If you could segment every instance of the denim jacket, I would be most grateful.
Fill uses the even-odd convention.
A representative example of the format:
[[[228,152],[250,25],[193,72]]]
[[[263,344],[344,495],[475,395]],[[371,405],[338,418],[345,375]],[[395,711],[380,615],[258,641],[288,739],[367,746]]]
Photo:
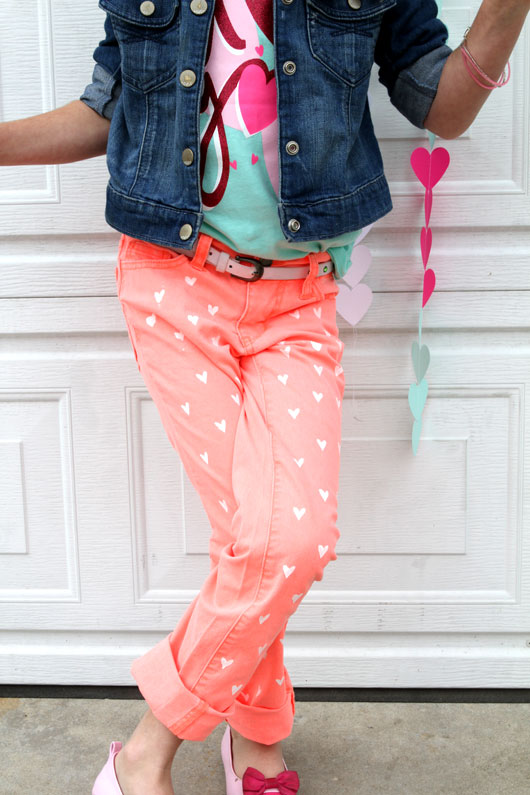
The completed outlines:
[[[386,87],[391,103],[415,126],[421,129],[435,96],[444,64],[453,50],[445,44],[449,32],[437,15],[436,0],[270,0],[273,4],[275,67],[277,94],[279,177],[278,211],[282,232],[287,241],[307,241],[328,238],[367,226],[390,212],[393,206],[366,94],[374,61],[379,67],[379,81]],[[79,98],[111,122],[107,147],[107,166],[110,178],[107,184],[105,218],[110,226],[129,235],[162,245],[187,250],[194,249],[204,215],[201,199],[199,153],[199,119],[204,70],[214,17],[223,10],[219,0],[99,0],[99,6],[105,13],[105,37],[95,49],[92,80]]]

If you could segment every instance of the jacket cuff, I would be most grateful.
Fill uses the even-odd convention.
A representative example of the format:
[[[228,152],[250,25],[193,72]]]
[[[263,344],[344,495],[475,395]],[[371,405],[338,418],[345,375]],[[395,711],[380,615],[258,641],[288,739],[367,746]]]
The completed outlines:
[[[92,78],[92,82],[86,86],[83,93],[79,98],[100,115],[110,120],[112,117],[116,104],[121,93],[121,81],[117,76],[110,73],[100,64],[96,63],[93,70]]]
[[[399,73],[393,90],[390,96],[391,103],[415,126],[425,130],[423,122],[429,112],[437,92],[438,86],[445,63],[453,51],[448,45],[444,44],[427,53],[410,66]]]

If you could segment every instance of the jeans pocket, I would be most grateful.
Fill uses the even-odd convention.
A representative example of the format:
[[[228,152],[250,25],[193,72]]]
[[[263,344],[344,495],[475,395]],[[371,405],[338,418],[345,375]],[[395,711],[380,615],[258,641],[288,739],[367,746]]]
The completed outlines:
[[[122,233],[119,246],[118,255],[118,261],[127,268],[156,266],[160,261],[176,260],[185,256],[174,251],[167,247],[150,242],[137,238],[132,237]]]

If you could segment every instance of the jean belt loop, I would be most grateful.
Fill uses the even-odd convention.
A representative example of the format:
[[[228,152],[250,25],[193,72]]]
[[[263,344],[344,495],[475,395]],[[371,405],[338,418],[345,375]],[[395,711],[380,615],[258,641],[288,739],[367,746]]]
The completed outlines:
[[[199,237],[193,258],[190,263],[196,270],[204,270],[205,265],[212,242],[212,237],[200,232]]]
[[[316,254],[311,252],[308,256],[310,264],[310,269],[308,274],[304,280],[302,290],[299,297],[303,299],[313,297],[321,300],[325,297],[317,282],[319,263]]]

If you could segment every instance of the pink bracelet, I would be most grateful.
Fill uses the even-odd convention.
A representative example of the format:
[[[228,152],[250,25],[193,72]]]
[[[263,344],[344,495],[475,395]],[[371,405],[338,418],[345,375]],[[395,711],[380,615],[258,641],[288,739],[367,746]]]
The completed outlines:
[[[471,28],[468,27],[465,32],[461,48],[462,54],[467,71],[475,82],[483,88],[489,90],[493,90],[493,88],[504,86],[509,81],[511,74],[510,64],[508,60],[508,75],[506,76],[504,71],[499,81],[494,81],[487,75],[483,71],[471,55],[465,43],[467,38],[467,34]],[[481,76],[488,82],[487,86],[480,82],[472,72],[468,63],[472,63]]]

